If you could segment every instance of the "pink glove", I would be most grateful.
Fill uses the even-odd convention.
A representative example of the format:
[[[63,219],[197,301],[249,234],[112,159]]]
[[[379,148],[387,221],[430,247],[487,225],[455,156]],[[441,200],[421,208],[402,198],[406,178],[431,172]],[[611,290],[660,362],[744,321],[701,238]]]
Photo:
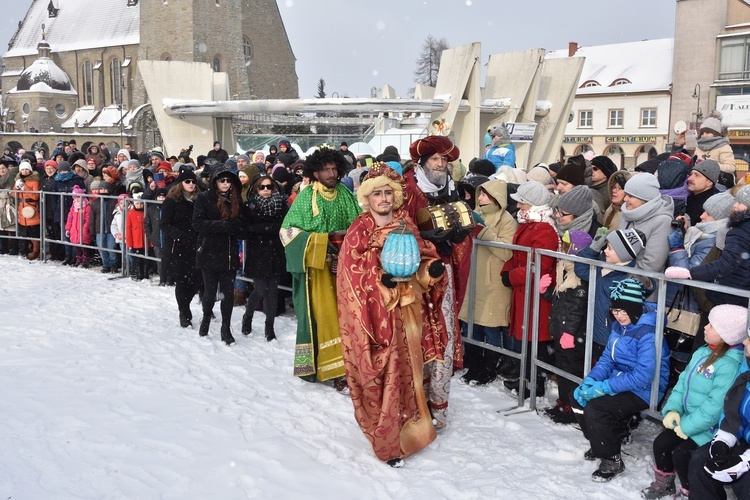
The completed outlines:
[[[570,349],[575,347],[575,340],[574,336],[566,332],[564,333],[563,333],[560,339],[560,346],[564,349]]]
[[[682,279],[692,279],[691,275],[690,270],[682,267],[671,266],[666,269],[664,273],[667,278]]]
[[[552,278],[549,274],[544,274],[540,279],[539,293],[544,293],[552,282]]]

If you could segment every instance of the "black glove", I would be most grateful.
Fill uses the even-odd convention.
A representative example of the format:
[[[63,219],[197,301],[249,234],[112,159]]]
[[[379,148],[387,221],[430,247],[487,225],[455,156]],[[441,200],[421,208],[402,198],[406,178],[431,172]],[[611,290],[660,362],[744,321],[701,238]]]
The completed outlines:
[[[327,245],[327,252],[330,253],[334,255],[338,255],[339,251],[339,248],[337,247],[329,241]]]
[[[502,272],[501,273],[501,278],[503,285],[509,288],[513,288],[512,287],[509,277],[509,271],[504,271]]]
[[[704,470],[714,479],[723,483],[728,483],[732,482],[750,470],[750,464],[742,455],[728,455],[716,459],[710,460],[704,465]]]
[[[394,276],[390,274],[388,274],[387,273],[382,275],[381,280],[382,284],[388,288],[392,289],[396,287],[397,286],[397,282],[393,280]]]
[[[444,263],[440,260],[434,260],[430,265],[428,269],[428,273],[431,278],[438,278],[443,275],[445,271],[445,267]]]
[[[714,459],[728,455],[730,451],[731,447],[725,442],[719,439],[714,439],[711,443],[709,449],[709,456]]]
[[[428,240],[436,244],[443,243],[447,242],[453,234],[453,229],[445,230],[437,228],[435,229],[426,230],[420,232],[420,235],[423,239]]]
[[[467,236],[469,232],[460,227],[457,226],[451,229],[452,234],[450,238],[451,243],[458,244],[462,242]]]

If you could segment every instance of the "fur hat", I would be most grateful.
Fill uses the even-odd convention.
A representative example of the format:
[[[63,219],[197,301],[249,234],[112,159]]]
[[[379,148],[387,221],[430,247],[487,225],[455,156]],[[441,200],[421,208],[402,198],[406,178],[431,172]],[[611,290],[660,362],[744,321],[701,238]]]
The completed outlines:
[[[725,304],[714,306],[709,312],[708,317],[709,322],[717,333],[727,345],[733,346],[741,344],[748,336],[747,321],[748,309],[739,305]]]
[[[564,181],[576,186],[585,184],[585,168],[586,170],[585,160],[582,155],[576,155],[578,156],[571,157],[559,170],[556,177],[557,181]]]
[[[749,208],[750,208],[750,185],[746,185],[741,188],[735,195],[735,201],[739,202]]]
[[[559,198],[557,208],[564,212],[569,213],[575,216],[579,216],[583,214],[587,211],[593,209],[592,201],[593,197],[591,189],[584,185],[578,185],[566,193],[562,194]]]
[[[697,171],[703,175],[713,183],[717,185],[721,171],[719,164],[715,160],[709,159],[704,159],[693,166],[692,170]]]
[[[715,136],[721,136],[723,127],[720,120],[714,117],[708,117],[702,122],[699,133],[702,135],[704,131],[712,132]]]
[[[714,194],[705,201],[703,205],[703,210],[715,220],[718,220],[728,218],[733,207],[735,200],[730,191],[725,191],[725,192]]]
[[[660,196],[659,185],[657,178],[653,174],[643,173],[639,173],[630,178],[626,183],[624,189],[626,194],[647,202],[657,198]]]
[[[610,309],[623,309],[628,315],[632,324],[636,324],[640,318],[643,312],[643,306],[645,297],[645,293],[642,285],[638,280],[631,278],[627,278],[613,284],[615,285],[610,288]]]
[[[550,194],[546,187],[540,183],[535,181],[530,181],[520,185],[515,193],[509,196],[516,201],[516,202],[533,206],[541,206],[549,204]]]
[[[595,167],[601,171],[608,178],[618,170],[617,166],[615,164],[609,157],[604,155],[596,156],[591,160],[592,167]]]
[[[606,238],[607,242],[611,245],[621,262],[628,262],[636,259],[645,246],[646,242],[645,234],[638,230],[632,229],[617,230],[610,232]]]
[[[401,158],[398,150],[394,145],[389,145],[384,148],[383,153],[377,156],[375,160],[383,162],[393,161],[400,162]]]
[[[496,169],[494,164],[490,161],[486,159],[477,159],[471,167],[470,170],[472,174],[481,175],[489,177],[495,174]]]

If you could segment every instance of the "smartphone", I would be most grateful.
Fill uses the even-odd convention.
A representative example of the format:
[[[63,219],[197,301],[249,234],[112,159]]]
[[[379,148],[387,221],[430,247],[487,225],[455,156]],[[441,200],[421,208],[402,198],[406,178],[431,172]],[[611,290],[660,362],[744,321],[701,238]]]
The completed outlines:
[[[697,138],[697,130],[687,130],[685,133],[685,138],[686,142],[684,147],[689,150],[694,150],[698,147]]]

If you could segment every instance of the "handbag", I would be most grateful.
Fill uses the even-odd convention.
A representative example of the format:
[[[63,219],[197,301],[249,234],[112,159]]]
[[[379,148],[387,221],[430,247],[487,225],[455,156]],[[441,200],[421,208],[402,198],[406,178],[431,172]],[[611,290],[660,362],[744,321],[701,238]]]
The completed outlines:
[[[700,321],[700,314],[695,312],[690,312],[690,292],[686,285],[681,291],[676,294],[667,311],[667,320],[666,328],[679,332],[682,334],[694,337],[697,333]]]

